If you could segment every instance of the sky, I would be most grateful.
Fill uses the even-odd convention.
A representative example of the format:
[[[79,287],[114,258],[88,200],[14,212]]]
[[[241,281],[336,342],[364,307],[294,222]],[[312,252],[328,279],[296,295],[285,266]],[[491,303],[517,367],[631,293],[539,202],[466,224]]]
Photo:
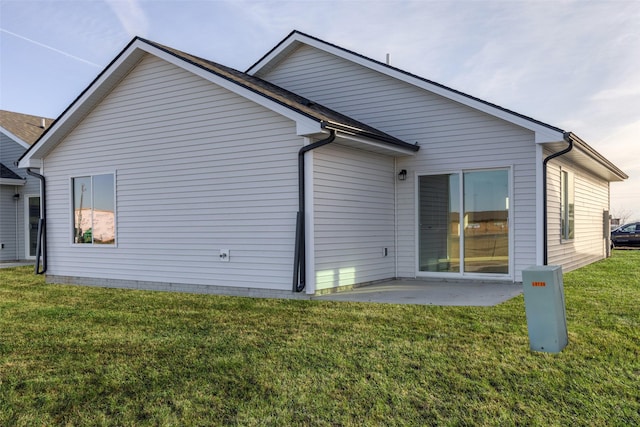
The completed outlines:
[[[383,62],[389,53],[391,65],[568,131],[572,131],[630,176],[627,181],[611,183],[611,215],[640,221],[640,1],[514,1],[376,1],[139,0],[0,0],[0,109],[55,118],[84,90],[134,36],[140,36],[244,71],[295,29]]]

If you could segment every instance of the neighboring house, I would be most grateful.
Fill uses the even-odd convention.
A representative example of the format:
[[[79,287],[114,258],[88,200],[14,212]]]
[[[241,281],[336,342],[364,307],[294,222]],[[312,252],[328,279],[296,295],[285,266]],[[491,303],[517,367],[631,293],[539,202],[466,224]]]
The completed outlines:
[[[625,180],[626,175],[575,135],[301,33],[294,31],[245,73],[136,37],[71,105],[20,161],[20,166],[39,170],[47,182],[48,281],[55,282],[255,295],[284,295],[304,288],[307,294],[397,277],[520,281],[523,268],[548,262],[569,270],[605,257],[609,246],[604,223],[608,216],[609,182]],[[548,230],[545,237],[543,169],[547,169]],[[545,163],[548,156],[570,147],[571,151]]]
[[[45,129],[52,123],[51,119],[7,111],[0,109],[0,261],[11,261],[29,259],[33,259],[35,255],[36,228],[39,216],[40,185],[38,180],[27,176],[24,171],[19,169],[15,164],[28,148],[38,139]]]

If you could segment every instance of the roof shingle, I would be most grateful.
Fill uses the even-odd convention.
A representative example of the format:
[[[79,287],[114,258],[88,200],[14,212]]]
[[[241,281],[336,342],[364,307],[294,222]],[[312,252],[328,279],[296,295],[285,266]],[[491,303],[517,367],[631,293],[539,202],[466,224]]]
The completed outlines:
[[[53,119],[40,117],[31,115],[13,112],[4,110],[0,110],[0,126],[19,138],[27,144],[32,145],[53,122]],[[42,122],[44,119],[44,129],[42,126]]]
[[[259,78],[223,65],[147,40],[140,38],[140,40],[181,59],[226,79],[308,117],[324,122],[326,127],[349,132],[361,136],[371,138],[414,151],[418,150],[419,146],[405,142],[375,128],[353,119],[280,87]]]
[[[23,180],[23,178],[15,173],[10,169],[4,165],[5,164],[0,163],[0,178],[3,179],[10,179]]]

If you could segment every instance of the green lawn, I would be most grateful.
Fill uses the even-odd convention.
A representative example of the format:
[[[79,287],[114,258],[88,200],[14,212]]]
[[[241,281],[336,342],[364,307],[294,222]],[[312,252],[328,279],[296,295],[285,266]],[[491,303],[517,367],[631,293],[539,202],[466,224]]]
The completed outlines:
[[[523,296],[495,307],[441,307],[260,299],[47,285],[28,268],[0,269],[0,425],[342,425],[425,425],[429,424],[550,425],[640,425],[640,251],[615,251],[612,258],[564,275],[570,345],[558,355],[530,352]]]

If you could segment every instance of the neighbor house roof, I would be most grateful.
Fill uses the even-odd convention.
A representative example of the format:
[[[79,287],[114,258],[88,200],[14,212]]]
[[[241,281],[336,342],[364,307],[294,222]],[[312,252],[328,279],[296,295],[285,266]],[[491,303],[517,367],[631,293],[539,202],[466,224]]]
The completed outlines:
[[[574,144],[574,150],[565,156],[611,181],[618,181],[628,178],[625,173],[574,134],[562,129],[451,88],[444,85],[400,69],[298,31],[294,30],[277,45],[247,70],[248,74],[259,76],[264,75],[274,68],[290,54],[302,45],[308,45],[373,70],[413,85],[428,91],[530,130],[534,132],[536,144],[548,144],[550,149],[554,150],[566,148],[566,139],[571,138]]]
[[[12,171],[12,170],[5,166],[4,164],[0,163],[0,178],[3,179],[8,179],[23,180],[23,178],[18,175]]]
[[[144,55],[151,54],[166,60],[172,63],[295,121],[298,135],[317,135],[333,130],[344,138],[351,138],[359,143],[369,144],[378,148],[382,146],[400,153],[411,153],[419,150],[418,145],[408,143],[376,129],[256,77],[190,54],[136,36],[127,46],[70,105],[53,124],[20,159],[20,167],[39,167],[40,160],[49,152],[85,118],[92,110],[138,63]]]
[[[20,176],[4,165],[4,164],[0,163],[0,185],[8,185],[19,186],[24,185],[26,181]]]
[[[15,140],[26,148],[32,145],[52,123],[53,119],[8,111],[4,110],[0,110],[0,130],[8,136]]]

